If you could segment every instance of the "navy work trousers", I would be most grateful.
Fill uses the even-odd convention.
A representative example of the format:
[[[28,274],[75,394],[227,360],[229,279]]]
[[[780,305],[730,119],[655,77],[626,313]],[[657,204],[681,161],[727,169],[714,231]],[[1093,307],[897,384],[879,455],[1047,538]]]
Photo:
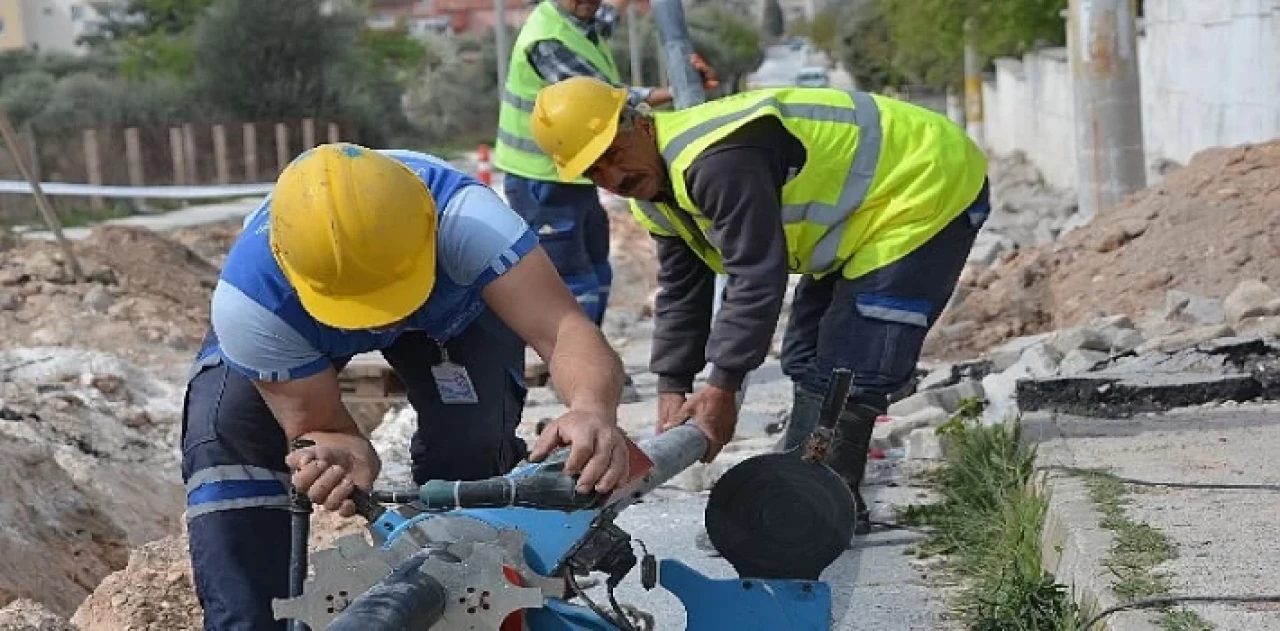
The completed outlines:
[[[988,186],[984,185],[979,195],[969,208],[923,245],[897,261],[852,280],[835,273],[820,280],[805,275],[795,289],[789,320],[784,334],[781,357],[782,371],[804,390],[822,397],[834,368],[849,368],[854,372],[853,396],[865,402],[879,401],[882,407],[889,396],[905,386],[913,375],[926,335],[949,301],[975,239],[990,210]]]
[[[196,591],[204,611],[204,629],[220,631],[283,631],[286,622],[273,619],[271,599],[287,597],[290,527],[286,436],[250,380],[221,362],[201,368],[188,385],[184,403],[182,433],[182,474],[188,490],[187,520]],[[381,352],[406,385],[409,401],[418,413],[419,424],[411,442],[412,471],[417,484],[429,479],[477,479],[505,473],[527,455],[527,445],[515,435],[525,400],[522,368],[524,343],[488,311],[478,321],[445,345],[450,361],[466,367],[480,401],[475,404],[449,405],[442,403],[430,369],[441,360],[438,345],[422,333],[408,332]],[[349,358],[334,361],[339,370]]]
[[[559,274],[590,318],[598,325],[602,324],[610,292],[613,273],[609,258],[610,250],[609,218],[599,199],[599,193],[595,186],[533,180],[506,173],[503,185],[508,203],[531,227],[538,235],[540,243],[555,266]]]

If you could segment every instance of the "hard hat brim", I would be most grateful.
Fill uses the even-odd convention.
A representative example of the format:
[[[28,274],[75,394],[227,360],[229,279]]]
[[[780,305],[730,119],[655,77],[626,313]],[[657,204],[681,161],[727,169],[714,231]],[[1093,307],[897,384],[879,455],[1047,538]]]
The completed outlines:
[[[320,323],[333,328],[355,330],[385,327],[403,320],[424,304],[431,294],[436,276],[434,248],[423,248],[409,274],[373,291],[357,295],[334,296],[319,292],[301,280],[285,263],[281,263],[282,270],[295,290],[304,309]]]
[[[559,174],[563,182],[571,182],[582,176],[604,153],[614,141],[618,130],[619,118],[628,96],[626,89],[616,88],[610,91],[613,101],[608,111],[604,128],[587,143],[583,147],[581,151],[563,164],[555,164]]]

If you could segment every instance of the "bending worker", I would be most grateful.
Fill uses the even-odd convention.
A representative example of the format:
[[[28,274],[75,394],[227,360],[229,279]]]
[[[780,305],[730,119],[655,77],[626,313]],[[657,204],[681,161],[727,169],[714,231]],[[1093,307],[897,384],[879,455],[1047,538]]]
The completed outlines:
[[[594,77],[625,90],[628,104],[660,106],[673,100],[670,88],[624,87],[608,43],[619,20],[631,0],[543,0],[526,21],[514,43],[500,107],[499,129],[493,159],[494,166],[505,173],[503,186],[508,202],[537,232],[541,242],[566,284],[599,327],[604,321],[613,275],[609,259],[610,247],[609,220],[596,188],[588,179],[577,177],[562,183],[550,158],[536,146],[529,129],[529,113],[539,89],[574,76]],[[707,73],[706,89],[714,89],[717,84],[709,69],[696,55],[694,63]]]
[[[187,489],[187,520],[196,591],[204,611],[206,630],[284,629],[272,614],[271,599],[287,597],[290,541],[288,485],[291,481],[318,505],[353,516],[352,487],[370,488],[380,472],[380,458],[341,400],[338,373],[353,355],[379,350],[404,383],[420,421],[410,447],[413,479],[478,479],[505,473],[527,455],[536,462],[562,443],[571,447],[568,469],[580,472],[579,489],[611,490],[627,473],[627,453],[616,419],[623,374],[620,359],[573,299],[527,225],[488,188],[433,156],[404,151],[376,151],[349,144],[329,144],[304,152],[283,170],[269,198],[247,221],[228,255],[212,297],[211,328],[194,367],[183,410],[182,470]],[[568,411],[542,432],[531,453],[515,434],[525,400],[522,367],[525,342],[548,361],[552,380],[568,403]],[[294,439],[310,439],[316,445],[289,452]]]
[[[692,417],[712,438],[713,452],[732,439],[738,418],[733,398],[745,375],[763,363],[779,318],[790,273],[800,274],[783,340],[782,368],[794,383],[794,405],[781,447],[796,447],[814,429],[832,369],[851,368],[855,387],[840,417],[829,463],[848,483],[858,503],[857,533],[869,531],[869,512],[859,492],[874,420],[887,409],[888,397],[911,379],[926,335],[951,296],[976,235],[989,211],[985,156],[963,130],[939,114],[879,95],[822,88],[785,88],[749,91],[676,112],[648,114],[627,103],[625,91],[586,78],[563,82],[539,92],[531,126],[538,144],[553,158],[564,181],[584,174],[599,186],[631,199],[634,217],[655,237],[659,269],[651,369],[659,378],[659,432]],[[711,322],[715,274],[728,274],[727,290],[715,322]],[[707,386],[693,393],[694,376],[711,362]]]

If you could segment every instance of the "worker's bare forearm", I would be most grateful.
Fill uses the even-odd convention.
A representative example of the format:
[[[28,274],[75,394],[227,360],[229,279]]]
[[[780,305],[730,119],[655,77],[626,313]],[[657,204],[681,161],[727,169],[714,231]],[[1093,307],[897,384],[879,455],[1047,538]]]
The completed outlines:
[[[571,409],[598,413],[604,418],[615,419],[624,379],[624,372],[620,358],[612,351],[603,335],[591,321],[585,318],[566,318],[560,326],[555,347],[548,362],[551,380],[563,398]]]
[[[659,107],[667,104],[673,101],[673,94],[671,88],[665,86],[653,88],[645,99],[645,103],[652,107]]]

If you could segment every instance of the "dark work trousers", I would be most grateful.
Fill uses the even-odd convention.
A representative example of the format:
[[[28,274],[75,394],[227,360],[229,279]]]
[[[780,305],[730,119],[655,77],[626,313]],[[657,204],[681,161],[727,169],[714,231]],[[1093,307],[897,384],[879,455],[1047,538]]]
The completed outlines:
[[[508,203],[531,227],[538,235],[540,243],[552,261],[561,277],[592,320],[598,325],[602,324],[610,292],[613,273],[609,258],[610,250],[609,217],[600,202],[598,190],[594,185],[578,185],[527,179],[507,173],[504,177],[504,190]]]
[[[821,397],[825,392],[834,368],[850,368],[855,375],[851,397],[883,409],[889,396],[907,384],[914,372],[926,334],[938,318],[953,293],[973,243],[990,210],[988,188],[985,184],[974,204],[923,245],[901,259],[851,281],[836,273],[816,281],[811,275],[802,278],[796,288],[781,351],[782,370],[799,388]]]
[[[290,532],[286,436],[250,380],[221,362],[202,367],[189,382],[184,402],[182,436],[182,471],[188,494],[187,513],[191,557],[197,594],[204,610],[205,629],[223,631],[284,630],[285,622],[273,620],[271,599],[287,597]],[[411,442],[412,472],[417,483],[430,479],[477,479],[505,473],[527,455],[526,443],[515,435],[525,400],[522,368],[524,343],[488,311],[481,319],[445,345],[450,361],[465,366],[479,398],[478,404],[447,405],[442,403],[430,368],[441,360],[437,343],[421,333],[407,332],[381,352],[406,385],[408,397],[420,420]],[[342,358],[334,363],[339,370],[350,358]]]

